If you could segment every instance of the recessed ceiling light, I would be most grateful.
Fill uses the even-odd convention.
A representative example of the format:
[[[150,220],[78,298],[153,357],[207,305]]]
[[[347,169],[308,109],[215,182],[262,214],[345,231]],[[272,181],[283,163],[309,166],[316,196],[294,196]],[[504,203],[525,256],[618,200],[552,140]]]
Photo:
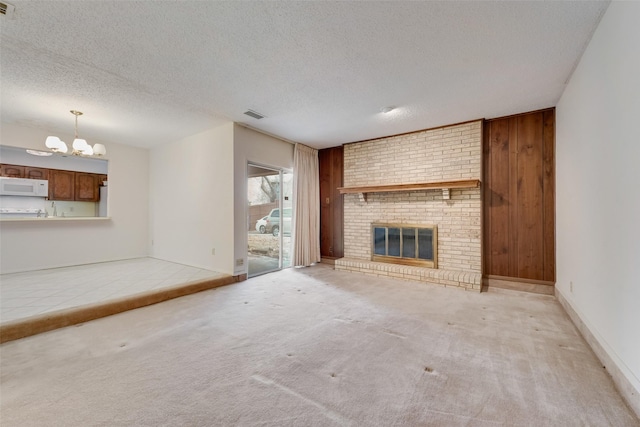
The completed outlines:
[[[388,106],[380,109],[381,112],[386,114],[394,110],[396,108],[392,106]]]
[[[54,154],[51,152],[47,152],[34,150],[28,149],[25,151],[29,154],[37,156],[51,156]]]

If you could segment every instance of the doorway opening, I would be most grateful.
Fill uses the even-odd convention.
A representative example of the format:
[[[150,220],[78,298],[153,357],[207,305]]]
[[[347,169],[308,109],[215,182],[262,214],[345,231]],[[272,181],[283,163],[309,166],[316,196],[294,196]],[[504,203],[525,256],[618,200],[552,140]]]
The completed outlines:
[[[248,163],[247,175],[248,205],[247,213],[248,229],[248,277],[254,276],[286,268],[291,265],[291,234],[293,215],[292,195],[293,191],[293,172],[284,169],[265,166],[252,163]]]

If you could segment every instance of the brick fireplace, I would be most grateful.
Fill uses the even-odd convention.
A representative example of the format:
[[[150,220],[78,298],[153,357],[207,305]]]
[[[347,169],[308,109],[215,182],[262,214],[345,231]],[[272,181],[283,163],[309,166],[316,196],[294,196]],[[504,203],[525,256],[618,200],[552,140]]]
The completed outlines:
[[[481,175],[481,154],[482,120],[387,138],[344,145],[344,258],[336,260],[335,269],[363,272],[361,273],[415,280],[479,291],[481,286],[481,192],[478,185]],[[376,224],[392,224],[392,241],[398,233],[404,233],[403,245],[411,252],[412,238],[409,229],[434,226],[437,230],[434,243],[437,247],[436,258],[430,267],[423,263],[398,260],[395,253],[381,257],[376,252],[374,229]],[[386,235],[385,246],[389,241],[389,230]],[[383,250],[379,239],[377,251]]]

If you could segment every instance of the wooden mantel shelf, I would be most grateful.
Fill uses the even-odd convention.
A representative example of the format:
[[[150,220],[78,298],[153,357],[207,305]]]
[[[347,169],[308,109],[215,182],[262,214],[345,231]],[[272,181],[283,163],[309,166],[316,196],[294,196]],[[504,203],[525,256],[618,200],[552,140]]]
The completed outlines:
[[[346,194],[359,193],[364,201],[366,201],[366,193],[383,192],[400,192],[426,190],[441,189],[443,190],[443,197],[447,199],[449,198],[449,190],[453,188],[476,188],[480,186],[480,180],[476,179],[466,180],[446,181],[423,183],[402,184],[382,185],[364,186],[342,187],[337,188],[341,194]]]

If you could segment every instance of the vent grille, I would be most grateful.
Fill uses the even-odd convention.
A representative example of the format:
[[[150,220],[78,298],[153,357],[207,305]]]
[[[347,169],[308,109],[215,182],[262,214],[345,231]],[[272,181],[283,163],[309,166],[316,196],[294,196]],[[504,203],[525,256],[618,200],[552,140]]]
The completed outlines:
[[[12,5],[7,3],[1,2],[0,3],[0,13],[1,15],[5,15],[9,18],[13,16],[13,11],[14,13],[15,7]]]
[[[263,119],[265,116],[252,110],[247,110],[244,114],[259,120],[259,119]]]

